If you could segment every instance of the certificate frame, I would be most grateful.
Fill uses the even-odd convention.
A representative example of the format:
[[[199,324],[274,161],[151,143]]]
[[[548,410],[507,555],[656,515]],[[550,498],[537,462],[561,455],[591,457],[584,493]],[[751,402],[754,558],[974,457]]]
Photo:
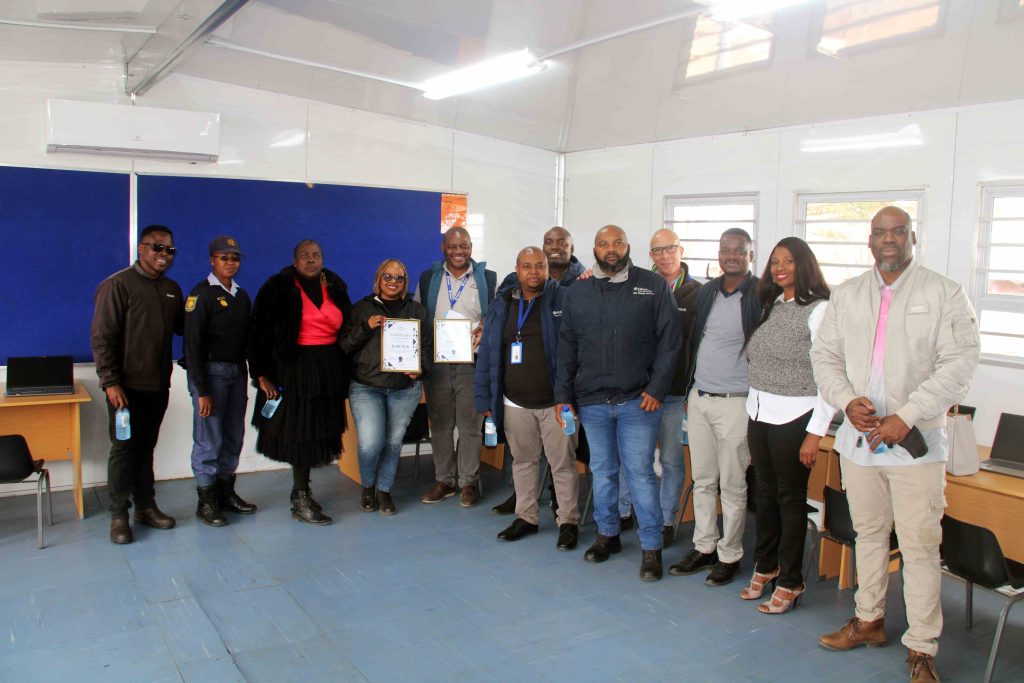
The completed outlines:
[[[444,364],[455,364],[474,363],[472,334],[473,328],[473,322],[465,318],[439,318],[434,320],[434,362]]]
[[[385,373],[422,373],[421,354],[422,342],[420,332],[420,320],[416,319],[386,318],[381,325],[380,344],[380,372]]]

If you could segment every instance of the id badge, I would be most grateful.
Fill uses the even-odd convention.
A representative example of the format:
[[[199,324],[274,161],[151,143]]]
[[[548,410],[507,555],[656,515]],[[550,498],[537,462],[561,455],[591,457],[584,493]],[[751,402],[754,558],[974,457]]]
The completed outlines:
[[[523,346],[522,342],[513,342],[510,346],[510,364],[522,364]]]

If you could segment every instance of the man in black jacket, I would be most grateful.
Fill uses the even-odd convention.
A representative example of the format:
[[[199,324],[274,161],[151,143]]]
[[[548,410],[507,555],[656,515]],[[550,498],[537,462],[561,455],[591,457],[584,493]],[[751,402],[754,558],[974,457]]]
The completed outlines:
[[[661,420],[661,403],[668,394],[681,344],[681,332],[674,299],[663,277],[630,264],[628,239],[622,229],[611,224],[598,231],[594,245],[594,277],[578,282],[566,290],[559,340],[555,408],[559,413],[564,405],[577,406],[590,440],[597,539],[584,556],[588,561],[601,562],[621,550],[618,497],[620,461],[624,468],[636,511],[643,554],[640,575],[643,580],[661,579],[663,534],[658,483],[653,467],[654,451]]]

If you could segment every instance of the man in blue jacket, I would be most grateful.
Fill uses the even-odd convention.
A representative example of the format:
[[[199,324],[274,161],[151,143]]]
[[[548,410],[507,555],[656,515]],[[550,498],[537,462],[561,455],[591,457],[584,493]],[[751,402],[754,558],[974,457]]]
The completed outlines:
[[[619,226],[609,225],[598,231],[594,244],[595,267],[592,278],[579,281],[566,291],[559,338],[555,395],[557,413],[566,405],[578,405],[580,418],[587,431],[590,443],[597,539],[584,556],[588,561],[602,562],[621,550],[618,496],[620,463],[625,470],[637,517],[642,551],[640,578],[657,581],[662,575],[663,532],[658,480],[654,470],[654,452],[661,419],[661,403],[669,392],[682,340],[676,306],[666,281],[655,273],[631,265],[627,235]]]
[[[516,268],[517,284],[499,294],[489,311],[478,353],[475,380],[475,403],[477,411],[492,418],[498,427],[503,427],[514,458],[512,470],[516,494],[516,519],[498,535],[499,540],[514,541],[538,532],[539,518],[538,501],[540,486],[538,466],[542,449],[550,465],[557,498],[563,503],[556,513],[559,530],[557,548],[570,551],[578,544],[578,475],[575,468],[576,437],[566,435],[552,410],[554,399],[553,391],[558,331],[561,318],[561,289],[557,282],[548,278],[548,265],[545,253],[536,247],[526,247],[518,254]]]
[[[436,483],[420,500],[424,503],[437,503],[452,496],[459,490],[461,507],[474,507],[480,500],[479,483],[481,418],[473,406],[474,365],[470,363],[435,364],[425,384],[427,410],[431,425],[431,437]],[[445,233],[441,246],[444,262],[436,262],[420,276],[415,298],[429,309],[431,319],[458,318],[471,320],[475,329],[474,341],[478,342],[489,303],[494,298],[496,279],[494,271],[486,270],[486,263],[472,261],[472,244],[469,233],[463,228],[455,227]],[[456,462],[454,431],[457,426],[460,437]]]

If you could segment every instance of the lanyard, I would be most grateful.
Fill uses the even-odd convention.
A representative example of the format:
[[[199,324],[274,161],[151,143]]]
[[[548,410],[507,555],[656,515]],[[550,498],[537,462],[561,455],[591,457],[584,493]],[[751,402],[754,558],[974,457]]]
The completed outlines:
[[[671,287],[671,291],[675,291],[679,286],[683,280],[685,274],[681,273],[676,279]]]
[[[451,275],[445,270],[448,297],[450,304],[450,308],[454,309],[457,302],[469,278],[469,272],[462,278],[462,282],[453,298],[452,293],[452,286]]]
[[[528,316],[532,308],[538,297],[533,298],[535,299],[530,300],[524,314],[523,307],[523,299],[519,298],[519,307],[517,319],[517,331],[516,340],[521,340],[521,331]]]

